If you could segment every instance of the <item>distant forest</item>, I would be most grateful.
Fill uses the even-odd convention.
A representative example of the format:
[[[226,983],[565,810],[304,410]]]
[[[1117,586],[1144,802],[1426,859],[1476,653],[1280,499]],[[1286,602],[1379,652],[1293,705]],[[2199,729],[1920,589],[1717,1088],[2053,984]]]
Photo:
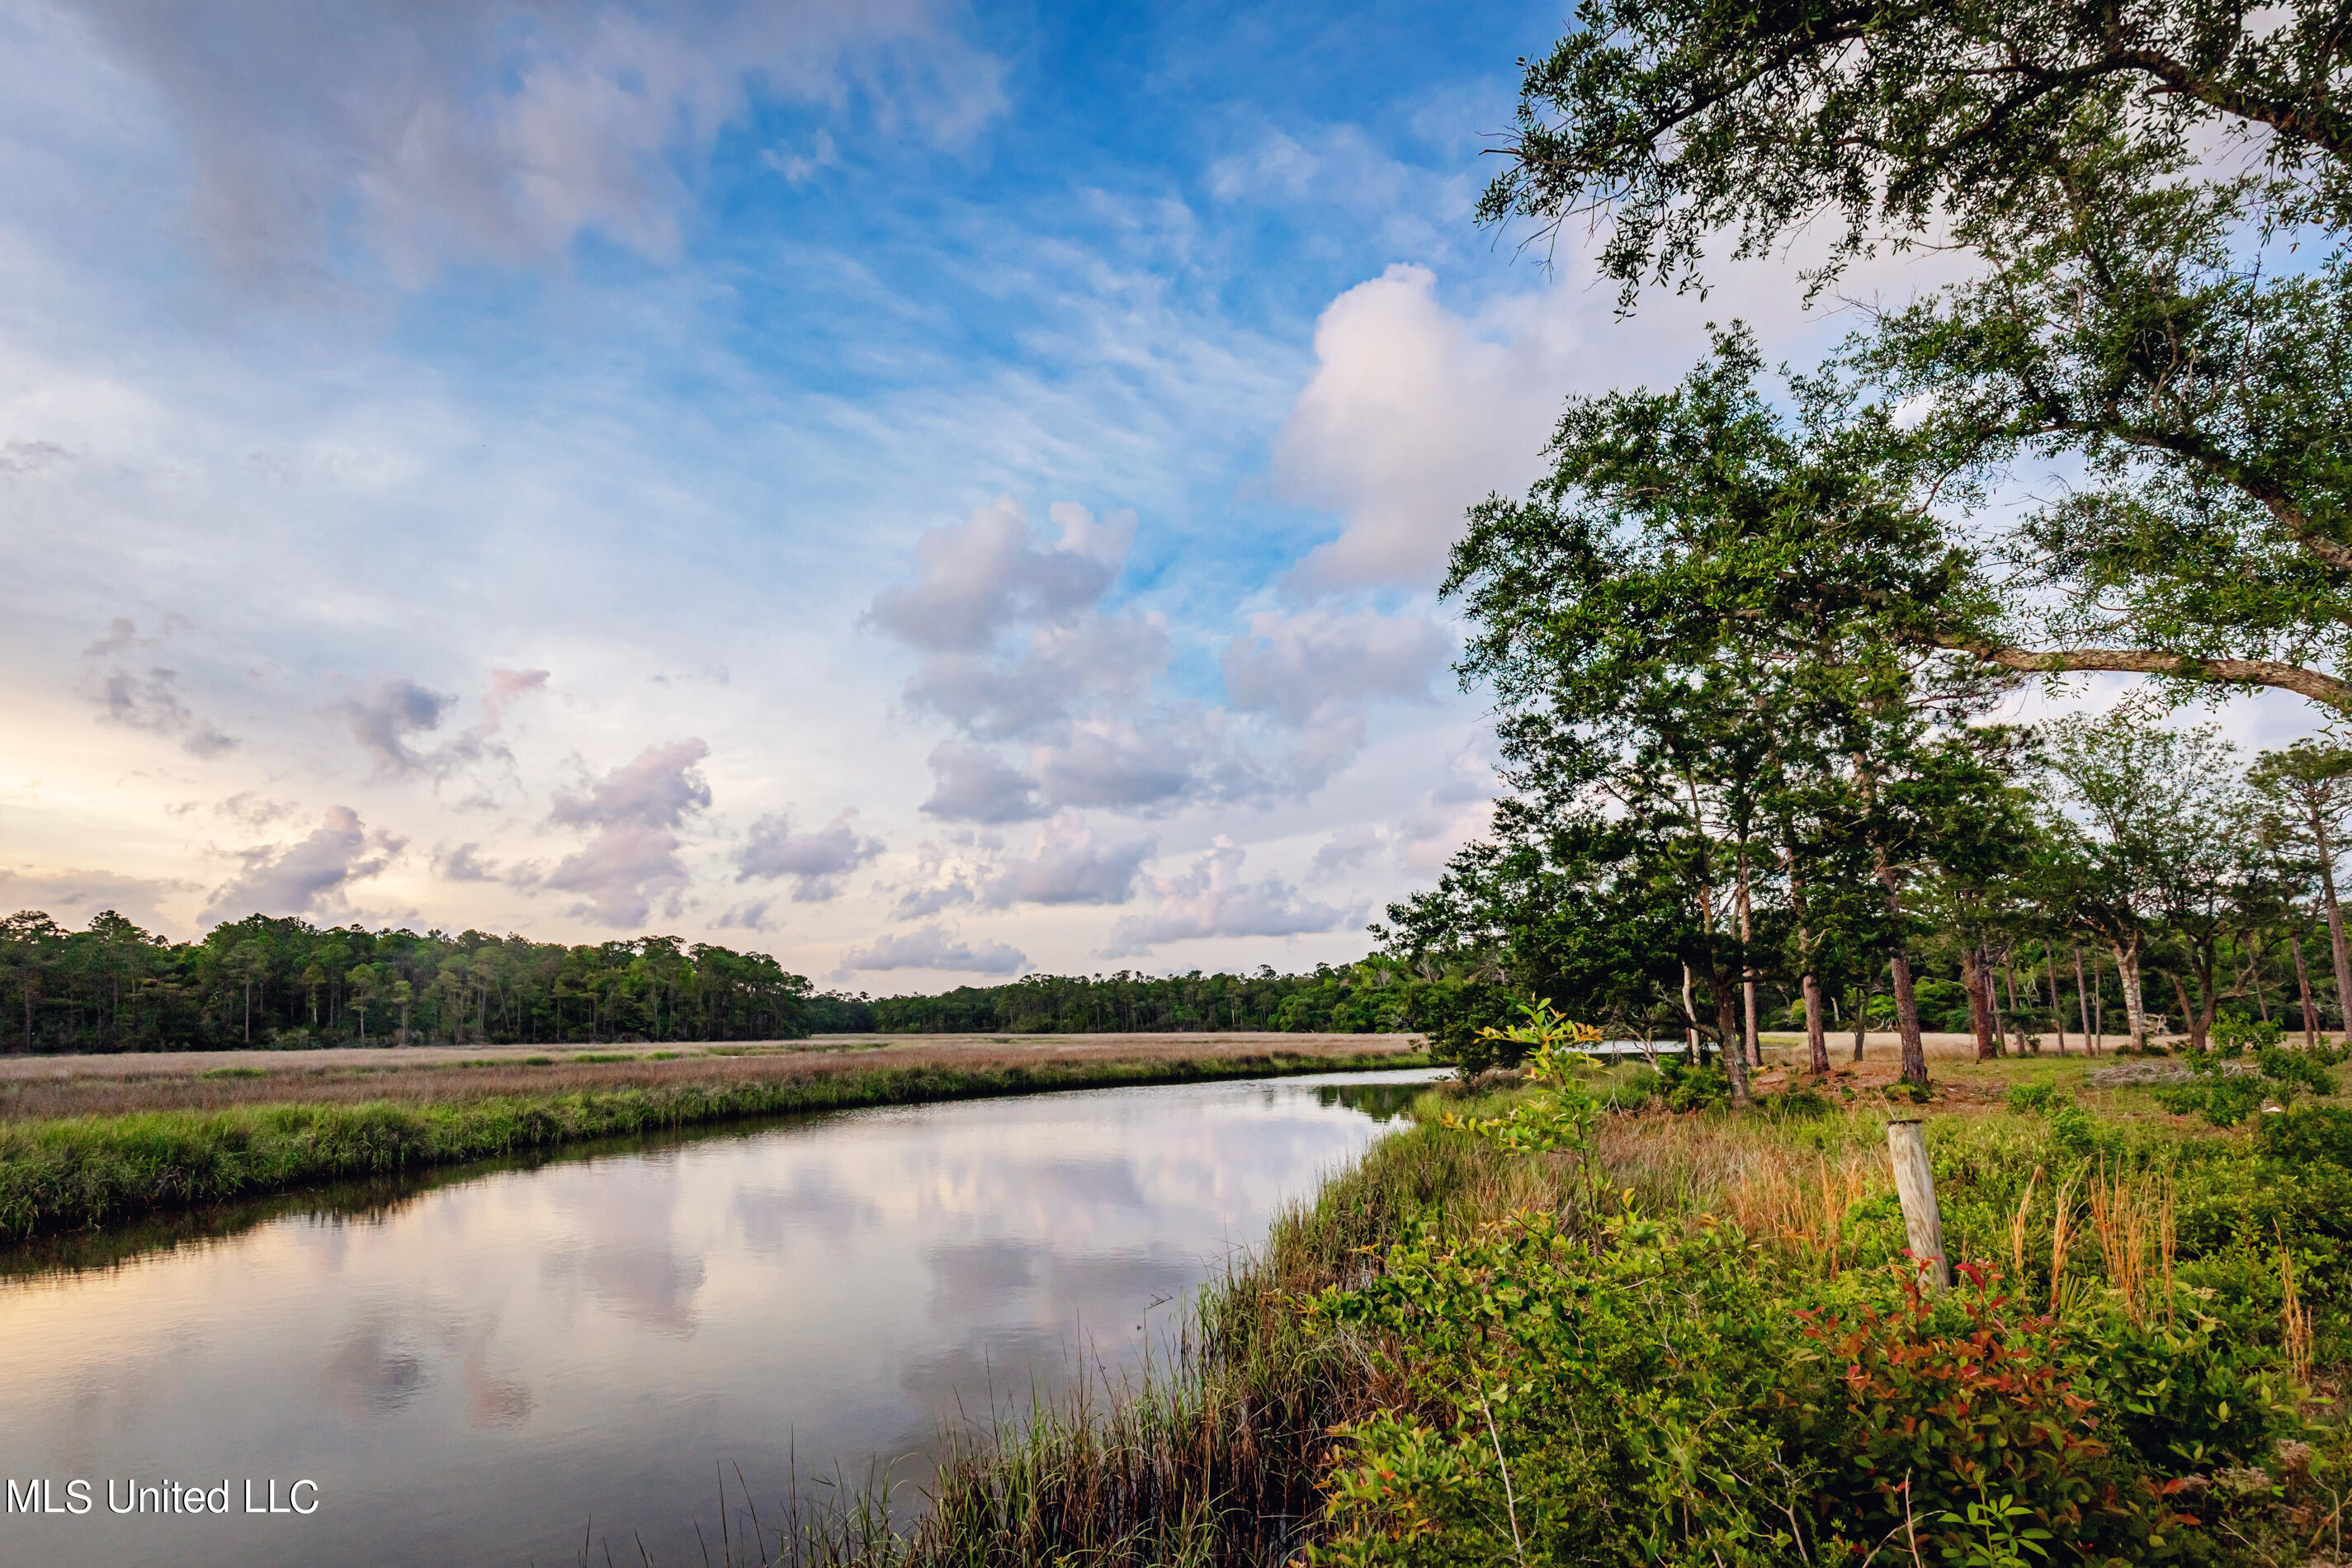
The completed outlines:
[[[1003,985],[958,988],[938,995],[904,995],[875,1001],[873,1028],[887,1033],[1040,1033],[1217,1031],[1381,1033],[1441,1029],[1468,1008],[1480,1014],[1480,1021],[1500,1021],[1501,1001],[1459,981],[1423,979],[1395,961],[1373,958],[1348,966],[1318,965],[1312,973],[1283,975],[1264,965],[1252,974],[1192,973],[1160,977],[1128,972],[1088,977],[1032,975]]]
[[[1287,976],[1264,967],[1254,974],[1033,976],[1011,984],[878,999],[822,992],[768,955],[657,935],[577,947],[483,933],[322,928],[299,919],[256,916],[219,925],[197,942],[172,942],[109,910],[78,932],[29,910],[0,921],[0,1049],[55,1053],[442,1043],[595,1043],[799,1038],[818,1033],[1037,1032],[1240,1030],[1370,1032],[1427,1028],[1476,1004],[1482,1016],[1499,1006],[1476,987],[1423,980],[1384,960]]]

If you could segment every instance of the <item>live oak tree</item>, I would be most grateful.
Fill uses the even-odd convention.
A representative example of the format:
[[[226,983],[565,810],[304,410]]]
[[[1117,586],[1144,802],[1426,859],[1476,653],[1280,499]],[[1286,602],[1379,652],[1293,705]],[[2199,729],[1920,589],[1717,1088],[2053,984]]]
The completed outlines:
[[[1906,896],[1966,816],[1955,795],[1998,785],[1966,721],[2010,679],[1919,635],[1925,605],[1964,616],[1976,595],[1968,562],[1902,487],[1907,439],[1876,411],[1854,408],[1822,383],[1795,383],[1791,416],[1767,403],[1752,340],[1735,329],[1679,387],[1570,401],[1550,450],[1555,469],[1521,501],[1495,497],[1475,510],[1445,585],[1476,626],[1460,669],[1495,691],[1515,802],[1501,821],[1527,855],[1574,828],[1587,881],[1613,889],[1645,889],[1666,908],[1675,958],[1703,980],[1716,1016],[1690,1021],[1738,1052],[1735,989],[1759,963],[1722,902],[1743,864],[1752,883],[1775,841],[1784,892],[1841,883],[1834,875],[1807,876],[1806,855],[1841,845],[1877,887],[1906,1079],[1927,1079],[1910,963]],[[1842,796],[1824,834],[1821,802]],[[1814,830],[1790,830],[1811,809]]]
[[[1574,32],[1524,69],[1518,126],[1480,209],[1488,220],[1531,219],[1547,237],[1584,222],[1600,229],[1599,264],[1631,310],[1648,289],[1705,286],[1710,247],[1749,258],[1822,237],[1808,291],[1832,290],[1859,258],[1935,246],[1974,262],[1966,280],[1871,318],[1828,370],[1874,405],[1905,408],[1910,502],[1972,552],[1973,580],[1990,602],[1913,601],[1906,634],[2010,670],[2135,670],[2182,683],[2273,686],[2351,711],[2345,637],[2352,625],[2352,436],[2341,413],[2352,384],[2352,272],[2339,246],[2352,205],[2347,15],[2338,5],[2065,4],[2063,0],[1736,5],[1721,0],[1586,0]],[[2029,459],[2061,473],[2063,499],[1998,514],[1981,507]]]

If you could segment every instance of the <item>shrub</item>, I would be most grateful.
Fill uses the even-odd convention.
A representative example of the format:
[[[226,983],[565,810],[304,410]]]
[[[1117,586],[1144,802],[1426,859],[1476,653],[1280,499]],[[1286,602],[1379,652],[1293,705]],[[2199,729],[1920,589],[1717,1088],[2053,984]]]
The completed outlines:
[[[2260,1079],[2236,1075],[2210,1077],[2181,1084],[2157,1088],[2152,1093],[2158,1105],[2173,1114],[2202,1114],[2207,1122],[2217,1127],[2233,1126],[2259,1110],[2267,1094]]]
[[[1658,1070],[1660,1098],[1668,1108],[1678,1112],[1698,1110],[1727,1102],[1729,1095],[1728,1077],[1719,1063],[1710,1062],[1696,1067],[1682,1059],[1667,1058],[1660,1060]]]
[[[2011,1111],[2021,1113],[2046,1114],[2072,1103],[2052,1082],[2013,1084],[2007,1089],[2006,1105]]]

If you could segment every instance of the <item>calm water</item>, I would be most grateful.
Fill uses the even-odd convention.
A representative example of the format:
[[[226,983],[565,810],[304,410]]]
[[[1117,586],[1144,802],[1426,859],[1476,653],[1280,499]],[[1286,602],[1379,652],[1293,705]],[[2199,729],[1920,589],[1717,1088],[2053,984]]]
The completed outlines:
[[[636,1537],[660,1565],[703,1562],[693,1526],[717,1536],[720,1471],[741,1470],[764,1510],[788,1494],[791,1470],[865,1478],[877,1459],[919,1476],[940,1427],[1063,1388],[1085,1366],[1114,1377],[1165,1340],[1188,1290],[1264,1236],[1273,1212],[1369,1144],[1402,1075],[1391,1073],[1079,1093],[839,1115],[459,1178],[337,1213],[221,1220],[243,1228],[98,1268],[46,1269],[0,1280],[0,1469],[17,1484],[45,1477],[54,1507],[72,1507],[71,1479],[88,1481],[89,1513],[0,1514],[0,1564],[548,1564],[577,1563],[593,1521],[593,1559],[637,1562]],[[134,1482],[226,1485],[231,1513],[115,1514]]]

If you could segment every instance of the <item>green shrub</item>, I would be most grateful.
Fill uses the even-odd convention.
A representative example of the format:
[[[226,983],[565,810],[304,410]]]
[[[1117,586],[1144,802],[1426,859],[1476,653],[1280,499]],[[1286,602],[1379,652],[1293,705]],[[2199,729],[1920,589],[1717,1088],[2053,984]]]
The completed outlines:
[[[2047,1114],[2071,1103],[2068,1098],[2053,1084],[2048,1082],[2012,1084],[2006,1092],[2006,1103],[2009,1110],[2019,1113]]]
[[[1717,1061],[1694,1067],[1682,1058],[1662,1058],[1657,1070],[1660,1098],[1668,1108],[1678,1112],[1698,1110],[1727,1102],[1730,1084],[1725,1069]]]
[[[1354,1331],[1400,1394],[1381,1415],[1348,1426],[1327,1493],[1328,1538],[1313,1558],[1354,1568],[1575,1563],[1752,1565],[1848,1561],[1915,1530],[1922,1559],[1965,1563],[1992,1526],[2048,1545],[2053,1561],[2134,1562],[2210,1559],[2198,1520],[2175,1508],[2176,1478],[2263,1451],[2290,1426],[2264,1380],[2265,1356],[2203,1326],[2138,1325],[2110,1310],[2062,1323],[2021,1307],[1978,1268],[1940,1304],[1921,1297],[1907,1267],[1812,1283],[1780,1279],[1736,1230],[1699,1227],[1681,1235],[1629,1213],[1589,1238],[1538,1213],[1496,1225],[1451,1247],[1432,1235],[1387,1254],[1385,1272],[1354,1292],[1326,1292],[1315,1310],[1325,1325]]]
[[[2239,1075],[2217,1075],[2154,1089],[2153,1096],[2160,1107],[2174,1114],[2202,1114],[2207,1122],[2217,1127],[2233,1126],[2258,1111],[2268,1094],[2260,1079]]]

